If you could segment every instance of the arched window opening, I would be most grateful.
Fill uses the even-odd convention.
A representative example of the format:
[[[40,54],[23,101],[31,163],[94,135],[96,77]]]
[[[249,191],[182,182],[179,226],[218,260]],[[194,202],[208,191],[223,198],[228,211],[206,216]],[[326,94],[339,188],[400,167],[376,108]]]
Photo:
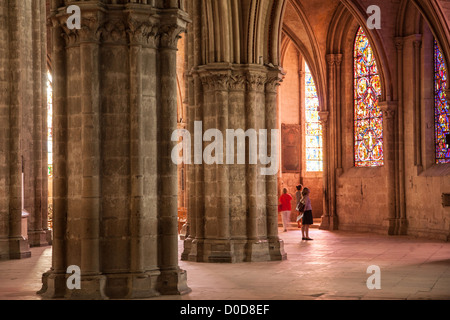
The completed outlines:
[[[436,163],[439,164],[450,163],[450,149],[447,143],[450,135],[450,107],[446,96],[446,92],[448,76],[444,58],[436,39],[434,43],[435,87],[435,132],[436,154]]]
[[[318,94],[312,74],[307,64],[305,64],[305,108],[306,116],[305,114],[306,132],[306,172],[323,172],[322,126],[319,119],[319,103]]]
[[[381,94],[381,83],[376,60],[371,46],[364,30],[360,26],[355,40],[354,53],[354,123],[355,145],[355,167],[379,167],[384,165],[383,134],[383,115],[379,105],[379,97]]]

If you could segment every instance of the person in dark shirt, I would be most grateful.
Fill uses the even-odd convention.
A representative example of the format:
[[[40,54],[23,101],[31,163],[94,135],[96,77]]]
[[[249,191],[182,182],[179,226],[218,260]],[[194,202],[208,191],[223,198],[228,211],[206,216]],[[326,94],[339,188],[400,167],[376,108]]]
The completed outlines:
[[[314,240],[309,237],[309,228],[313,223],[313,219],[311,201],[309,197],[310,191],[308,188],[304,188],[302,192],[303,197],[303,201],[305,205],[302,223],[302,240]]]

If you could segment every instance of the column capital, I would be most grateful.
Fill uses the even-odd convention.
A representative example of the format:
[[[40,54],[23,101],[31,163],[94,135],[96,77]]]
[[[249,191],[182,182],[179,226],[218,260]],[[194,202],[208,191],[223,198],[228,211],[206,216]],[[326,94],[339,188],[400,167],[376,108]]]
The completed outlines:
[[[330,115],[329,111],[319,111],[319,115],[320,121],[322,125],[326,125],[328,123],[329,117],[329,113]]]
[[[143,18],[134,14],[130,13],[127,19],[127,32],[129,39],[129,43],[132,45],[146,45],[157,48],[159,44],[158,27],[157,23],[147,18]]]
[[[327,54],[326,57],[326,59],[328,66],[332,67],[333,66],[334,66],[336,61],[335,60],[335,54]]]
[[[229,80],[228,83],[229,89],[233,91],[245,91],[246,87],[246,76],[243,74],[233,74],[235,75],[231,75]]]
[[[265,86],[266,92],[271,93],[277,93],[278,89],[286,74],[281,68],[273,68],[268,72]]]
[[[247,74],[247,87],[249,91],[257,91],[261,92],[264,91],[267,79],[267,74],[260,72],[249,71]]]
[[[379,102],[379,106],[384,115],[387,119],[391,119],[394,118],[396,113],[397,113],[398,107],[398,102],[396,101],[381,101],[383,102]]]
[[[404,40],[404,38],[400,37],[396,37],[394,40],[395,48],[396,46],[397,51],[399,51],[403,50]]]
[[[186,32],[187,28],[187,24],[191,22],[191,21],[188,17],[187,13],[179,9],[167,9],[160,11],[160,19],[159,17],[160,25],[159,32],[158,34],[160,38],[160,47],[168,49],[177,50],[178,41],[181,37],[180,34]]]
[[[240,81],[242,81],[242,83],[245,87],[245,76],[242,74],[242,78],[238,76],[232,77],[231,70],[225,69],[219,69],[215,70],[202,68],[196,72],[200,78],[200,79],[205,90],[206,91],[216,90],[221,91],[227,91],[230,87],[234,85],[238,86]]]
[[[158,35],[160,39],[160,47],[162,48],[166,48],[170,49],[177,50],[177,47],[178,41],[181,37],[180,34],[186,31],[185,27],[177,24],[166,24],[168,25],[164,25],[160,26],[159,30]]]
[[[127,27],[125,22],[121,19],[115,19],[105,22],[103,25],[100,29],[102,41],[105,42],[111,42],[116,43],[121,41],[122,42],[126,42],[127,38]]]
[[[338,67],[342,64],[343,56],[342,54],[335,54],[334,60],[335,58],[335,63]]]

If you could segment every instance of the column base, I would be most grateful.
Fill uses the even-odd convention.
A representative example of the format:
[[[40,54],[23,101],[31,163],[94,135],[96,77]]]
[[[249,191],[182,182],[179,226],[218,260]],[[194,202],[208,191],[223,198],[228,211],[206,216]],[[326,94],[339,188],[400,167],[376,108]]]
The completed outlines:
[[[287,260],[287,254],[284,249],[284,241],[278,238],[274,238],[276,239],[269,239],[269,250],[270,260],[273,261],[282,261]]]
[[[245,255],[245,261],[248,262],[261,262],[270,261],[271,259],[269,252],[269,244],[267,240],[263,241],[259,240],[249,240],[247,243]]]
[[[102,275],[95,275],[89,276],[85,275],[81,275],[81,289],[79,290],[75,289],[71,290],[67,289],[66,291],[65,298],[69,300],[109,300],[105,293],[106,276]]]
[[[171,270],[162,270],[160,275],[158,278],[158,292],[163,295],[184,295],[188,294],[193,291],[188,287],[187,282],[187,275],[186,271],[179,268]]]
[[[42,230],[40,231],[29,231],[28,234],[28,240],[31,248],[32,247],[41,247],[51,245],[51,230]]]
[[[152,272],[121,274],[106,274],[107,280],[105,292],[108,297],[112,299],[136,299],[151,298],[159,296],[161,295],[157,290],[157,283],[160,272],[158,271],[152,271]]]
[[[388,235],[407,235],[408,227],[408,219],[395,218],[393,219],[389,219]]]
[[[181,260],[184,261],[189,261],[189,256],[192,250],[192,244],[195,239],[189,237],[183,241],[184,246],[183,251],[181,254]]]
[[[36,293],[41,296],[45,299],[61,299],[65,297],[66,289],[67,288],[66,281],[66,273],[55,273],[52,271],[48,271],[42,275],[42,288]]]
[[[333,231],[338,230],[338,217],[336,216],[322,216],[322,219],[321,224],[319,227],[320,230],[324,230]]]
[[[188,256],[188,261],[196,262],[217,263],[230,263],[245,262],[245,254],[247,242],[246,240],[216,240],[194,239],[190,244],[190,248]],[[183,254],[185,258],[187,253]]]
[[[31,253],[29,244],[28,240],[27,240],[22,237],[17,237],[19,238],[10,238],[9,241],[9,259],[22,259],[29,258],[31,257]]]
[[[398,222],[398,229],[399,235],[407,235],[408,231],[408,220],[406,219],[399,219]]]
[[[287,259],[284,250],[284,243],[280,239],[272,240],[206,240],[196,239],[192,240],[188,239],[185,243],[185,249],[182,255],[182,260],[195,262],[218,263],[231,263],[254,262],[278,261]]]

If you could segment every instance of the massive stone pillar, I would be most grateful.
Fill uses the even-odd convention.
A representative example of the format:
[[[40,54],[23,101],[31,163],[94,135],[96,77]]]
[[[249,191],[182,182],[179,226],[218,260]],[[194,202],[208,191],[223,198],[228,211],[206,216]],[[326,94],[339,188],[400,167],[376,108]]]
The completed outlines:
[[[278,236],[277,190],[278,156],[277,141],[277,88],[282,78],[280,69],[275,65],[278,60],[278,41],[270,43],[269,39],[278,39],[280,31],[281,2],[248,6],[245,1],[194,1],[186,3],[194,21],[189,27],[187,46],[189,78],[187,128],[192,138],[191,155],[187,176],[189,201],[188,212],[189,231],[184,243],[183,260],[202,262],[235,262],[281,260],[286,258],[282,242]],[[275,167],[275,172],[262,174],[271,165]]]
[[[198,67],[195,78],[200,78],[203,87],[202,109],[195,118],[188,119],[188,128],[194,128],[194,141],[200,141],[205,156],[195,163],[196,171],[205,173],[203,178],[192,172],[188,179],[195,179],[195,189],[188,192],[195,194],[195,205],[189,206],[190,224],[190,232],[186,240],[182,259],[200,262],[225,262],[232,263],[250,261],[262,261],[281,260],[286,258],[282,242],[278,236],[277,203],[277,173],[264,175],[261,170],[271,165],[259,161],[262,152],[277,159],[278,155],[270,151],[277,146],[278,136],[270,135],[277,129],[276,106],[277,88],[281,79],[281,74],[279,70],[258,65],[233,65],[219,63]],[[223,141],[210,141],[221,144],[214,154],[214,161],[209,161],[210,138],[202,140],[210,129],[217,129],[223,137]],[[239,154],[239,147],[245,145],[245,154]],[[194,122],[201,125],[201,131],[195,129]],[[256,143],[252,144],[252,138],[256,138]],[[267,130],[267,135],[262,134],[263,130]]]
[[[29,257],[31,253],[29,249],[30,244],[35,246],[48,244],[47,239],[48,230],[47,223],[47,175],[45,131],[46,127],[45,60],[45,3],[37,0],[27,1],[1,2],[0,7],[0,115],[0,259],[17,259]]]
[[[152,297],[162,294],[183,294],[189,292],[185,273],[178,265],[177,220],[177,167],[171,160],[171,151],[175,145],[170,139],[177,127],[176,53],[179,34],[185,30],[188,19],[182,8],[183,2],[164,1],[159,3],[137,4],[132,0],[122,5],[103,1],[72,2],[81,8],[81,29],[68,29],[66,8],[58,1],[52,1],[52,20],[54,91],[54,243],[52,269],[43,275],[43,287],[40,293],[51,298],[91,299]],[[81,270],[81,289],[70,290],[66,284],[67,268],[75,265]]]

